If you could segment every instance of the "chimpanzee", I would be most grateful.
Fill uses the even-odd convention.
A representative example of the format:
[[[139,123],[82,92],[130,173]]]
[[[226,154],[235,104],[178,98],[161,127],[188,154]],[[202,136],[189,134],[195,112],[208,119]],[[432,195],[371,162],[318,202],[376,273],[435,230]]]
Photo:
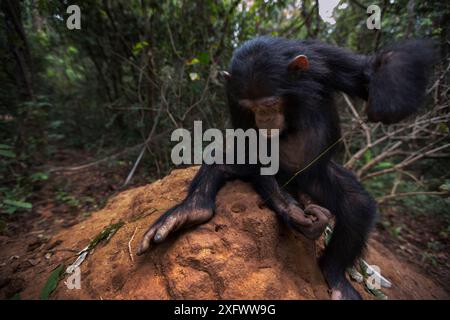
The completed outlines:
[[[318,263],[332,292],[331,299],[361,299],[360,295],[346,279],[345,272],[362,254],[370,231],[377,217],[376,204],[351,172],[332,160],[333,147],[329,152],[323,152],[340,138],[339,117],[333,101],[333,96],[337,90],[366,100],[367,112],[369,121],[380,121],[387,124],[397,122],[416,111],[424,100],[428,69],[432,66],[434,53],[433,44],[427,40],[412,40],[381,50],[374,55],[361,55],[313,40],[291,40],[275,37],[259,37],[245,43],[234,52],[226,77],[226,90],[232,122],[234,128],[279,129],[279,152],[280,170],[275,176],[261,175],[256,165],[203,164],[191,184],[186,199],[163,214],[146,232],[137,253],[142,254],[153,243],[161,243],[168,235],[182,227],[205,222],[213,216],[216,194],[226,181],[237,178],[249,181],[271,209],[284,221],[295,230],[312,239],[317,238],[323,230],[329,219],[329,209],[336,219],[333,235]],[[290,194],[293,189],[311,196],[318,205],[307,205],[303,211],[297,200]],[[289,180],[288,189],[280,187]],[[294,174],[302,169],[301,174]]]

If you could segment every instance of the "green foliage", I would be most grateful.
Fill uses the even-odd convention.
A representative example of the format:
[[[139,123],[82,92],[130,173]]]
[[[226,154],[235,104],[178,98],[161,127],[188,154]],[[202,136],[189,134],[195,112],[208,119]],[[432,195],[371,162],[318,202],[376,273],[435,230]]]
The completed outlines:
[[[25,209],[29,210],[32,209],[32,204],[28,202],[21,201],[8,199],[4,199],[2,204],[0,204],[0,208],[1,208],[3,213],[10,214],[12,214],[21,209]]]
[[[80,205],[80,201],[73,196],[64,191],[59,191],[57,192],[56,193],[55,198],[58,202],[66,204],[71,207],[78,208]]]
[[[385,195],[387,189],[388,191],[391,186],[392,186],[393,182],[395,179],[395,174],[385,174],[387,175],[383,175],[370,179],[369,181],[365,181],[364,184],[365,187],[375,198]]]
[[[391,168],[395,165],[392,162],[388,161],[383,161],[379,163],[374,167],[377,169],[386,169]]]
[[[100,242],[104,241],[108,241],[124,224],[123,220],[118,222],[110,225],[106,227],[97,235],[90,242],[87,250],[89,251],[90,250],[97,246]]]
[[[391,229],[391,233],[393,237],[399,237],[403,228],[402,226],[399,226],[395,227]]]
[[[12,148],[11,146],[3,144],[0,144],[0,157],[13,158],[17,157],[16,156],[16,154],[11,150]]]
[[[138,42],[134,45],[132,50],[134,55],[136,55],[140,53],[143,49],[149,45],[147,41],[143,40]]]
[[[438,263],[436,258],[435,254],[428,252],[423,252],[422,255],[422,263],[430,263],[434,266],[437,266]]]
[[[52,271],[44,286],[41,291],[40,296],[41,301],[42,300],[48,300],[51,294],[56,288],[61,278],[64,273],[65,269],[64,263],[62,263]]]
[[[381,32],[366,29],[366,8],[373,0],[341,1],[334,11],[335,24],[326,23],[317,14],[317,2],[313,0],[197,1],[178,0],[174,1],[80,1],[82,16],[82,31],[68,30],[65,23],[67,2],[63,1],[26,1],[14,2],[18,20],[12,21],[12,15],[6,15],[2,6],[0,12],[0,23],[4,26],[19,26],[24,30],[25,39],[12,28],[0,28],[0,138],[0,181],[0,212],[9,213],[30,211],[33,190],[45,184],[49,177],[42,165],[53,159],[61,148],[84,149],[101,156],[140,144],[153,131],[150,152],[146,153],[140,166],[145,166],[146,171],[163,175],[173,167],[170,161],[170,132],[176,128],[191,128],[194,120],[203,119],[204,129],[229,127],[224,86],[218,75],[220,70],[226,69],[234,49],[245,41],[259,35],[271,35],[303,39],[316,38],[365,53],[370,53],[388,43],[408,37],[428,37],[436,39],[441,45],[442,57],[447,54],[448,24],[445,19],[450,11],[445,2],[416,1],[412,17],[407,9],[408,0],[378,2],[383,11]],[[450,184],[442,180],[444,165],[430,165],[425,187],[403,177],[398,192],[448,190]],[[450,212],[448,199],[431,196],[418,196],[396,200],[401,205],[439,214]],[[398,177],[393,173],[363,181],[375,198],[386,195]],[[55,194],[56,200],[77,209],[88,200],[71,196],[65,188]],[[371,162],[382,150],[372,147],[355,164],[359,168]],[[392,169],[400,159],[392,157],[376,164],[371,170]],[[358,150],[365,141],[348,146],[351,152]],[[436,131],[448,133],[448,126],[440,123]],[[123,165],[132,166],[130,162],[126,159]]]
[[[16,293],[9,299],[12,300],[21,300],[21,298],[20,293]]]
[[[38,172],[33,174],[32,174],[30,178],[31,178],[31,181],[35,182],[39,181],[43,181],[48,180],[49,176],[50,175],[44,172]]]
[[[26,212],[32,210],[32,203],[28,202],[27,199],[30,193],[30,192],[23,187],[22,187],[20,183],[13,188],[5,187],[0,187],[0,213],[3,213],[9,215],[13,214],[17,212]]]

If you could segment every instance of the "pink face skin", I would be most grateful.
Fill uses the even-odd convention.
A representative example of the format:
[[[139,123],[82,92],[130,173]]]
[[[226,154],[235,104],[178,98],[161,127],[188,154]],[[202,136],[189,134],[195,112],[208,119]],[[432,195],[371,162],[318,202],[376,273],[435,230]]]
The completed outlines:
[[[249,110],[254,114],[255,118],[255,122],[258,129],[268,129],[268,136],[273,137],[274,132],[270,129],[279,129],[278,134],[282,132],[285,128],[285,119],[283,109],[283,100],[281,97],[273,96],[252,100],[250,99],[243,99],[239,100],[239,104],[243,107]]]

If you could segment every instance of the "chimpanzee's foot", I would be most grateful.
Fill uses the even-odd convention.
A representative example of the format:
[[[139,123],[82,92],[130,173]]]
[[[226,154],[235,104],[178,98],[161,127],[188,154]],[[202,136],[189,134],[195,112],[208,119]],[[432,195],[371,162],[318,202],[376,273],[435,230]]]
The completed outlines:
[[[213,215],[213,208],[203,208],[192,202],[188,203],[185,202],[169,210],[154,222],[145,233],[137,252],[137,255],[141,255],[150,247],[151,243],[162,243],[167,237],[170,234],[181,228],[203,223],[209,220]]]
[[[331,218],[331,213],[326,209],[322,207],[315,204],[309,204],[304,210],[293,204],[287,209],[288,222],[293,228],[301,233],[306,237],[313,240],[319,238],[324,231],[329,222]]]
[[[327,271],[327,267],[320,263],[323,274],[331,290],[331,300],[362,300],[362,296],[359,293],[351,284],[347,279],[344,272],[339,272],[336,268],[330,267],[331,271]]]
[[[332,290],[331,297],[332,300],[362,300],[362,298],[358,291],[353,287],[347,279],[346,278],[343,282],[331,289]]]

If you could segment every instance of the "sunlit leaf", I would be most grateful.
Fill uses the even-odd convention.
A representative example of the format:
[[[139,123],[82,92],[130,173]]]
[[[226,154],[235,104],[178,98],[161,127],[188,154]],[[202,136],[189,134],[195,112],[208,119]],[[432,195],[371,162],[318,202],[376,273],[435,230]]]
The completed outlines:
[[[192,58],[192,59],[186,61],[186,65],[192,65],[197,64],[201,61],[200,60],[196,58]]]
[[[31,209],[32,208],[32,204],[27,202],[13,200],[7,199],[2,202],[5,204],[19,208],[27,209]]]
[[[393,167],[394,165],[393,163],[385,161],[386,162],[380,162],[376,167],[379,169],[384,169]]]
[[[38,172],[34,174],[31,177],[32,181],[48,180],[49,176],[47,173],[42,172]]]
[[[134,54],[138,54],[141,50],[149,45],[150,44],[146,41],[145,40],[141,41],[137,43],[133,46],[133,50],[132,48]]]
[[[196,81],[200,80],[200,78],[199,74],[194,72],[195,73],[189,73],[189,76],[192,81]]]

